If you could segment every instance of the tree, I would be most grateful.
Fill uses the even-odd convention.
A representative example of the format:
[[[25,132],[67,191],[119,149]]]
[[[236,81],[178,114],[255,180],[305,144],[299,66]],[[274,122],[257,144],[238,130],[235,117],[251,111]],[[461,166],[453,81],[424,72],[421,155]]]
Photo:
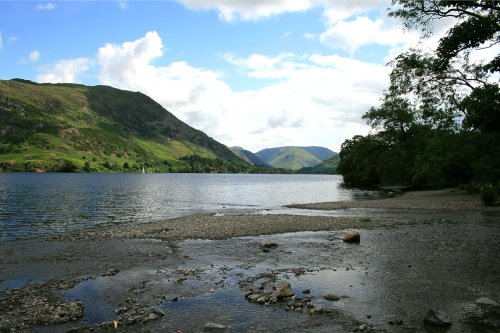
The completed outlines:
[[[444,19],[453,19],[456,23],[440,40],[434,53],[425,53],[414,48],[400,55],[392,62],[393,70],[390,76],[391,82],[388,95],[403,96],[410,96],[414,106],[418,110],[421,120],[437,128],[458,130],[463,127],[469,128],[477,122],[467,118],[482,118],[475,113],[485,113],[484,107],[490,108],[490,113],[500,112],[497,102],[489,105],[483,102],[490,100],[499,100],[494,88],[498,88],[498,83],[491,78],[500,71],[500,55],[484,63],[474,63],[470,60],[472,52],[493,47],[500,43],[500,1],[489,1],[393,0],[393,8],[388,15],[402,19],[407,29],[420,29],[429,37],[435,22]],[[476,102],[481,99],[481,107],[471,107],[470,99]]]
[[[391,63],[390,86],[384,94],[381,105],[370,109],[362,117],[376,132],[365,137],[357,136],[343,143],[340,154],[341,159],[337,171],[344,176],[344,183],[350,186],[364,186],[396,183],[422,187],[445,186],[474,181],[500,184],[500,171],[498,167],[500,136],[500,91],[497,78],[500,73],[500,56],[496,55],[484,62],[474,62],[473,52],[493,47],[500,43],[500,1],[394,0],[389,15],[401,19],[407,29],[421,29],[426,37],[431,35],[436,22],[443,19],[452,20],[454,24],[439,41],[437,48],[431,53],[414,48],[400,55]]]

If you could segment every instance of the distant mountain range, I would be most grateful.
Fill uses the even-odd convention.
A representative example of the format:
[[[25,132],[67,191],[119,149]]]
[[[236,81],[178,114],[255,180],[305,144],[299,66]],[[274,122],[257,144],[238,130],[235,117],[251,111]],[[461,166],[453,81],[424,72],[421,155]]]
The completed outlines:
[[[271,168],[273,167],[269,164],[260,159],[258,156],[251,152],[243,148],[235,146],[236,147],[230,147],[231,151],[236,155],[249,163],[253,164],[257,166],[261,166]]]
[[[302,168],[316,166],[322,162],[339,155],[327,148],[314,146],[305,147],[295,146],[287,146],[285,147],[267,148],[255,153],[258,158],[276,168],[285,168],[293,170],[298,170]]]

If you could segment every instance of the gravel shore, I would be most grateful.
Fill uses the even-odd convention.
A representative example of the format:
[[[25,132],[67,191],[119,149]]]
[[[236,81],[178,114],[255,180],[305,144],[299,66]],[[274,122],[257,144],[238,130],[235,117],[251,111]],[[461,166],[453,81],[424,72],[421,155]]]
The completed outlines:
[[[483,208],[478,197],[452,190],[403,193],[393,198],[290,206],[289,215],[266,212],[247,214],[201,214],[150,223],[122,225],[37,239],[0,244],[0,332],[106,332],[118,330],[122,332],[197,332],[208,330],[235,332],[332,332],[372,331],[387,332],[426,332],[423,319],[430,307],[446,311],[453,324],[447,332],[497,332],[500,327],[500,307],[494,304],[500,301],[500,257],[500,207]],[[354,229],[361,234],[361,244],[348,244],[341,241],[346,230]],[[287,290],[294,297],[276,302],[273,298],[277,284],[291,286]],[[339,212],[341,216],[323,216],[317,211]]]
[[[424,221],[414,216],[420,210],[434,211],[436,216],[449,212],[461,211],[496,212],[500,211],[500,207],[483,207],[477,195],[469,195],[459,191],[451,190],[408,192],[396,197],[380,199],[288,205],[291,214],[196,214],[168,220],[139,224],[122,225],[96,230],[57,236],[56,239],[91,239],[114,238],[127,239],[136,238],[150,238],[173,241],[187,239],[223,239],[233,237],[267,235],[290,232],[340,230],[351,228],[372,228],[421,223]],[[373,216],[369,210],[361,216],[318,216],[294,215],[294,209],[323,210],[327,211],[353,209],[406,210],[406,214],[392,214],[386,211],[382,217]]]

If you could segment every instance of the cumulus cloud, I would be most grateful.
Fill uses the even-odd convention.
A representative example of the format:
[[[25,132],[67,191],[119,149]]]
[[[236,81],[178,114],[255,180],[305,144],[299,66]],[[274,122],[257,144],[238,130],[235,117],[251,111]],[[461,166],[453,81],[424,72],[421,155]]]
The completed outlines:
[[[37,50],[32,50],[34,51],[30,52],[28,57],[30,62],[36,62],[40,59],[41,55],[41,53]]]
[[[344,139],[355,134],[365,134],[369,129],[359,118],[369,107],[378,104],[381,92],[387,85],[388,69],[383,65],[367,63],[333,54],[304,54],[282,53],[275,55],[252,54],[245,56],[225,54],[223,58],[243,75],[266,81],[261,88],[233,91],[223,79],[223,74],[215,71],[194,67],[183,61],[175,61],[163,66],[155,65],[155,61],[164,56],[164,45],[159,35],[153,31],[136,40],[117,44],[109,43],[98,49],[95,61],[85,58],[60,61],[53,65],[42,68],[38,80],[44,82],[78,82],[81,75],[92,67],[97,70],[99,83],[134,91],[140,91],[150,96],[182,120],[229,146],[240,145],[254,151],[267,147],[283,145],[315,145],[326,142],[332,143],[328,147],[338,150]]]
[[[239,21],[257,21],[288,12],[302,12],[326,2],[321,0],[277,0],[255,1],[214,0],[201,1],[197,0],[176,0],[188,8],[194,10],[216,10],[220,20],[228,22]]]
[[[354,20],[348,21],[341,21],[331,26],[320,36],[320,40],[331,47],[347,50],[352,54],[361,47],[367,45],[374,44],[392,47],[396,47],[402,45],[413,45],[419,40],[419,35],[415,33],[404,32],[402,27],[391,23],[386,19],[374,19],[364,16],[357,16]]]
[[[57,6],[53,3],[49,3],[43,4],[40,3],[36,5],[35,9],[38,10],[54,10]]]
[[[98,49],[96,63],[99,67],[99,83],[135,91],[141,91],[153,98],[184,121],[228,145],[243,145],[247,148],[255,150],[274,145],[293,145],[335,141],[333,148],[338,148],[345,138],[353,135],[337,128],[335,124],[342,124],[342,128],[356,128],[358,134],[366,128],[359,118],[369,107],[378,103],[381,92],[387,85],[388,70],[384,65],[371,64],[335,55],[296,55],[292,53],[282,53],[275,55],[252,54],[245,57],[232,54],[223,55],[224,59],[244,75],[258,79],[268,80],[280,79],[272,83],[267,83],[261,88],[235,92],[224,82],[221,73],[191,66],[187,62],[177,61],[164,66],[156,66],[153,62],[164,55],[163,41],[156,32],[148,32],[145,36],[134,41],[120,44],[107,44]]]
[[[42,73],[38,75],[37,79],[39,82],[56,83],[80,83],[78,76],[90,69],[92,63],[90,59],[86,58],[78,58],[76,59],[69,59],[61,60],[54,64],[48,66],[44,66],[39,69]]]

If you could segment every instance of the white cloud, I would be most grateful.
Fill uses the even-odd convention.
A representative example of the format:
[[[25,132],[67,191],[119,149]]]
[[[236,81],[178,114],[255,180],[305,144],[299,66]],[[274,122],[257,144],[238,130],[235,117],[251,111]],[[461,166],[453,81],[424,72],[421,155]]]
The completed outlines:
[[[37,10],[54,10],[57,6],[53,3],[49,3],[43,4],[39,3],[35,8]]]
[[[304,34],[302,36],[306,39],[311,40],[315,40],[317,38],[316,34],[312,33],[307,32],[309,33],[302,33]]]
[[[264,87],[235,92],[224,82],[222,74],[214,71],[194,67],[183,61],[177,61],[159,67],[153,63],[164,55],[164,45],[159,35],[153,31],[134,41],[117,44],[107,44],[98,49],[95,61],[85,58],[60,61],[54,65],[43,68],[38,80],[45,82],[77,82],[80,75],[93,66],[97,69],[99,83],[134,91],[141,91],[154,99],[182,120],[229,146],[238,145],[254,151],[268,147],[284,145],[317,145],[328,144],[330,149],[339,150],[341,142],[355,134],[367,134],[368,128],[359,118],[371,106],[378,104],[381,93],[388,83],[388,70],[385,66],[367,63],[331,54],[296,55],[291,53],[282,53],[274,56],[255,54],[244,57],[226,53],[223,57],[243,75],[264,80],[280,78],[276,81],[266,81]]]
[[[404,32],[401,26],[395,25],[386,19],[379,18],[374,20],[365,16],[357,16],[354,20],[348,21],[342,21],[335,24],[330,27],[320,36],[320,40],[331,47],[346,50],[352,54],[361,47],[367,45],[374,44],[392,47],[396,47],[402,45],[413,45],[419,40],[419,35],[415,33]]]
[[[277,0],[255,1],[214,0],[206,0],[202,1],[196,0],[176,0],[186,7],[193,10],[216,10],[220,20],[228,22],[239,21],[257,21],[288,12],[302,12],[327,2],[326,0]]]
[[[128,1],[126,0],[119,0],[118,3],[118,5],[121,10],[125,10],[128,9]]]
[[[41,55],[41,53],[37,50],[32,50],[34,51],[30,52],[28,57],[30,62],[36,62],[40,59]]]
[[[49,66],[44,66],[39,69],[44,74],[39,74],[37,78],[38,82],[57,83],[80,83],[78,76],[83,73],[90,69],[91,65],[91,60],[87,58],[78,58],[76,59],[71,59],[61,60],[54,64]]]
[[[337,56],[312,55],[307,56],[284,53],[273,56],[258,54],[241,57],[226,53],[223,58],[245,75],[256,78],[267,79],[280,78],[278,81],[258,89],[235,92],[224,82],[221,73],[194,67],[183,61],[173,62],[165,66],[155,66],[153,62],[164,55],[164,45],[157,32],[148,32],[143,38],[120,44],[107,44],[99,49],[96,62],[100,67],[99,83],[136,91],[141,91],[153,98],[181,119],[227,145],[240,145],[255,151],[266,147],[280,145],[318,144],[322,142],[337,142],[329,148],[337,149],[346,137],[351,137],[353,133],[346,134],[347,129],[356,129],[355,134],[367,133],[367,126],[363,125],[360,116],[371,106],[378,103],[381,92],[387,85],[388,68]]]

